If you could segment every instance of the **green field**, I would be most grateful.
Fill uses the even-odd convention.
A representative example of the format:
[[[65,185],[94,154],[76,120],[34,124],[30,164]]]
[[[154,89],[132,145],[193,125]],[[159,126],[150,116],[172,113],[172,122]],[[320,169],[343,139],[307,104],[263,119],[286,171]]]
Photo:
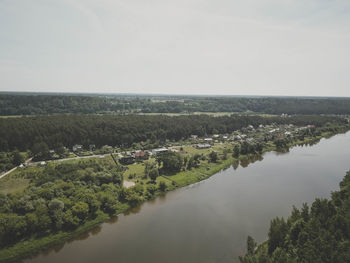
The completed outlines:
[[[0,180],[0,193],[5,194],[14,193],[19,191],[23,191],[28,185],[29,187],[29,179],[20,178],[16,178],[12,176],[8,175],[1,179]]]

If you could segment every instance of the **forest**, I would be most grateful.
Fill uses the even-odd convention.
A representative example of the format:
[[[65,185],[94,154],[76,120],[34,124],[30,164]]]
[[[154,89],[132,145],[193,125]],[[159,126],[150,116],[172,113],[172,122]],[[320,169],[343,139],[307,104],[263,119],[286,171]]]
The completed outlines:
[[[330,200],[324,199],[317,199],[312,203],[310,208],[305,202],[300,209],[293,207],[291,214],[287,219],[277,217],[271,221],[267,241],[256,248],[256,243],[253,238],[249,236],[247,240],[247,254],[239,259],[243,263],[305,263],[309,262],[336,263],[344,263],[349,262],[350,256],[350,173],[349,171],[340,183],[340,190],[332,193]]]
[[[156,147],[168,140],[177,141],[188,138],[193,134],[200,136],[204,136],[218,133],[222,134],[229,133],[250,125],[256,127],[261,124],[265,125],[274,123],[281,124],[293,124],[297,126],[303,126],[311,124],[317,126],[322,126],[327,123],[340,124],[348,123],[346,119],[338,117],[322,116],[312,116],[304,115],[288,117],[275,117],[235,115],[227,116],[215,117],[207,115],[185,115],[172,117],[163,115],[159,116],[127,115],[56,115],[52,116],[43,116],[12,118],[0,118],[0,152],[5,152],[18,150],[23,151],[31,150],[35,152],[36,148],[55,149],[62,147],[67,147],[71,148],[74,144],[81,144],[87,147],[91,144],[95,144],[97,148],[106,145],[121,147],[129,147],[136,143],[146,144],[150,147]]]
[[[273,114],[350,114],[350,98],[298,97],[239,97],[221,96],[221,97],[166,95],[161,96],[141,95],[109,95],[97,94],[93,95],[73,94],[42,94],[38,93],[34,94],[30,93],[0,93],[0,116],[25,115],[66,114],[103,114],[148,113],[183,113],[190,114],[196,112],[249,112]]]

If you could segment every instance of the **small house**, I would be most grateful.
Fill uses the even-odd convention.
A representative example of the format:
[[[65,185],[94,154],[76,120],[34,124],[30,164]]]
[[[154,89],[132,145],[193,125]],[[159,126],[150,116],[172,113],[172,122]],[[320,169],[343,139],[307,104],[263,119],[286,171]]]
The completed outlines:
[[[209,144],[197,144],[196,147],[198,149],[204,149],[211,148],[211,145]]]
[[[136,160],[146,160],[150,157],[149,156],[148,152],[140,150],[136,150],[138,151],[135,151],[134,156]]]
[[[80,145],[77,144],[72,147],[73,152],[78,152],[82,151],[83,147],[84,146]]]
[[[153,149],[152,151],[152,155],[155,156],[159,154],[165,153],[169,151],[168,150],[167,148],[159,148],[157,149]]]

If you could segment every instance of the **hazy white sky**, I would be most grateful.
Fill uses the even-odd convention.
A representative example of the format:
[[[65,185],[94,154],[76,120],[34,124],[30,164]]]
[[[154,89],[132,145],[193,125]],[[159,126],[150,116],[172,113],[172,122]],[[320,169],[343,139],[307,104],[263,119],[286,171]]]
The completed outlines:
[[[217,94],[255,95],[350,96],[350,0],[146,0],[0,0],[0,91],[110,92],[125,93]]]

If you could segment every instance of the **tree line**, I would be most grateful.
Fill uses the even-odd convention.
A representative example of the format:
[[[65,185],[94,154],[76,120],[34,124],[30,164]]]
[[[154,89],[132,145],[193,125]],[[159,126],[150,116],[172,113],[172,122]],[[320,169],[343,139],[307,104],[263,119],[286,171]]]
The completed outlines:
[[[334,263],[344,263],[349,262],[350,256],[350,172],[348,172],[340,183],[340,190],[332,193],[330,200],[317,198],[309,207],[305,202],[300,210],[294,206],[291,215],[286,219],[277,217],[271,221],[268,236],[268,241],[256,248],[256,243],[253,238],[249,236],[247,240],[247,254],[239,259],[243,263],[296,263],[311,262]]]
[[[347,124],[346,120],[339,117],[299,115],[287,118],[277,117],[265,117],[259,116],[237,115],[214,117],[206,115],[160,116],[122,115],[55,115],[51,116],[43,116],[12,118],[0,118],[0,152],[12,151],[15,150],[24,151],[31,150],[36,151],[39,143],[44,149],[56,149],[64,147],[71,147],[75,144],[83,144],[87,149],[90,144],[94,144],[97,147],[108,145],[122,147],[129,147],[136,143],[146,144],[156,146],[163,143],[167,140],[177,141],[188,138],[191,134],[195,134],[199,136],[204,136],[217,133],[225,134],[252,125],[256,127],[261,124],[266,125],[274,123],[281,124],[293,124],[299,126],[304,126],[310,124],[317,126],[322,126],[327,123],[340,124]]]
[[[189,96],[153,96],[131,95],[127,96],[119,95],[70,95],[44,94],[2,93],[0,96],[0,115],[4,116],[13,115],[29,115],[62,114],[68,113],[77,114],[118,113],[182,113],[205,112],[253,112],[273,114],[350,114],[350,98],[319,98],[297,97],[215,97]]]

